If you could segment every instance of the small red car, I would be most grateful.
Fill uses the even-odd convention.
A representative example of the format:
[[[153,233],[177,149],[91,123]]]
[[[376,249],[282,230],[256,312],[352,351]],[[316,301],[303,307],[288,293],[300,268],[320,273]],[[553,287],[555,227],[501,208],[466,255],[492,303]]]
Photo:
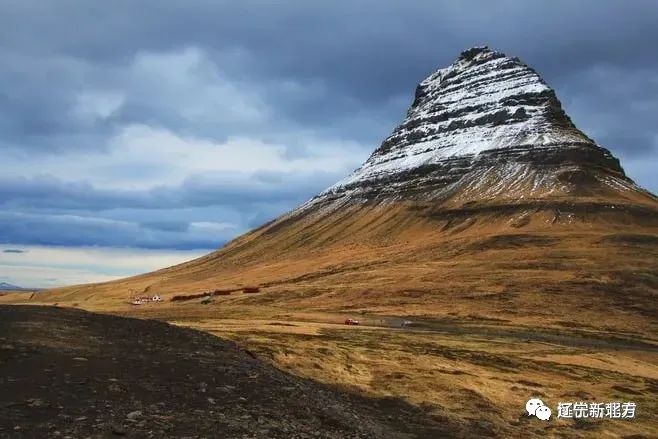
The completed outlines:
[[[359,321],[351,318],[349,318],[344,321],[345,325],[359,325],[360,323]]]

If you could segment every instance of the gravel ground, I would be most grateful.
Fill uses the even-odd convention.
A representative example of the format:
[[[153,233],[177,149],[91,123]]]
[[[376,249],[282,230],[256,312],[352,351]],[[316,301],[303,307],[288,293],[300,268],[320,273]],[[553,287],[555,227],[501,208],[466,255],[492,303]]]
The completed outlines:
[[[342,391],[285,373],[262,361],[233,343],[202,332],[172,326],[162,322],[96,314],[73,309],[29,306],[0,306],[0,437],[68,438],[140,437],[287,438],[430,438],[459,436],[447,424],[400,400],[368,398]]]

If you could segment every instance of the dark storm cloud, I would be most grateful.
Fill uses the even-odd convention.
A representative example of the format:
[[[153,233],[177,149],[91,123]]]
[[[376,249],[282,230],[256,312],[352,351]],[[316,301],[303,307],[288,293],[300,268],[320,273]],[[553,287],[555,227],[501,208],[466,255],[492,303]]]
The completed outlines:
[[[105,246],[136,247],[154,249],[183,249],[216,248],[230,238],[236,231],[229,229],[222,231],[215,230],[212,236],[202,230],[191,233],[174,230],[163,230],[146,227],[136,223],[124,221],[113,221],[100,218],[95,218],[72,216],[31,215],[0,212],[0,242],[5,241],[7,236],[14,241],[27,242],[36,245],[59,246]]]
[[[161,231],[178,232],[186,232],[189,228],[189,223],[179,221],[175,221],[163,220],[159,221],[155,220],[157,221],[152,221],[141,223],[140,226],[142,228]]]
[[[275,101],[277,110],[298,121],[322,130],[328,123],[340,131],[354,113],[383,110],[381,125],[367,130],[368,140],[384,137],[392,121],[400,118],[406,102],[389,103],[393,97],[403,95],[410,101],[415,84],[434,69],[452,61],[462,49],[482,42],[520,57],[533,65],[556,87],[561,88],[574,73],[598,64],[618,66],[628,70],[657,67],[656,51],[658,8],[653,1],[620,2],[570,1],[544,3],[528,2],[408,2],[386,1],[338,2],[187,2],[159,1],[141,2],[138,9],[133,2],[120,1],[92,6],[85,2],[18,2],[6,7],[0,38],[9,53],[35,55],[11,60],[13,65],[29,64],[4,82],[29,84],[34,96],[25,96],[22,106],[11,100],[12,108],[18,108],[14,129],[21,133],[51,133],[63,128],[80,129],[74,122],[64,120],[69,101],[75,88],[97,81],[129,63],[137,53],[171,51],[193,46],[205,49],[219,68],[232,76],[265,86],[263,93]],[[161,106],[150,108],[143,102],[129,102],[121,115],[125,121],[151,120],[170,126],[179,122]],[[315,90],[308,95],[294,95],[267,84],[277,80],[306,84]],[[349,136],[361,136],[359,128],[353,126]],[[27,72],[27,77],[16,77]]]
[[[109,2],[13,0],[0,4],[0,154],[22,164],[6,170],[0,161],[0,242],[25,243],[157,246],[186,248],[216,243],[201,236],[210,231],[190,225],[195,222],[235,223],[220,239],[275,216],[332,183],[350,169],[335,167],[318,176],[311,172],[241,170],[233,174],[187,176],[180,185],[168,182],[165,165],[121,161],[116,139],[127,127],[137,125],[168,130],[180,136],[223,142],[233,137],[249,137],[284,146],[283,158],[313,160],[317,153],[317,142],[307,140],[309,135],[326,143],[351,140],[351,144],[335,153],[366,157],[403,117],[417,83],[438,67],[449,65],[464,48],[484,43],[530,63],[557,92],[576,124],[622,159],[624,166],[641,185],[658,190],[658,180],[650,168],[658,159],[657,132],[654,119],[657,113],[658,5],[655,1],[563,1],[541,2],[511,1],[290,1],[262,2],[148,0],[137,3],[126,0]],[[103,173],[103,180],[67,173],[66,164],[55,177],[38,168],[52,157],[69,156],[71,163],[94,150],[104,155],[93,164]],[[149,188],[109,185],[108,180],[122,181],[135,174],[154,183]]]
[[[412,73],[425,74],[470,45],[486,42],[534,58],[549,66],[555,66],[551,58],[559,57],[566,66],[586,66],[599,61],[635,66],[653,64],[651,58],[656,17],[655,2],[638,0],[633,2],[568,1],[536,2],[500,1],[495,4],[485,1],[438,2],[381,0],[324,2],[278,1],[274,2],[142,1],[138,9],[133,2],[125,0],[106,5],[77,1],[64,1],[47,4],[27,1],[15,2],[4,16],[12,23],[0,36],[29,50],[47,53],[57,52],[99,63],[117,63],[130,58],[136,50],[165,51],[193,44],[217,50],[233,49],[259,55],[250,59],[250,70],[237,72],[255,77],[292,77],[321,78],[379,98],[394,91],[406,91],[407,87],[401,79]]]
[[[114,190],[100,189],[89,183],[66,183],[52,177],[7,179],[0,178],[0,207],[7,210],[24,208],[69,210],[100,211],[123,208],[166,209],[197,207],[228,206],[238,210],[247,210],[260,203],[291,203],[303,201],[328,186],[337,179],[338,175],[330,173],[316,173],[311,176],[301,173],[293,175],[273,172],[261,172],[246,176],[234,176],[222,174],[193,176],[188,178],[179,186],[163,186],[141,191]],[[167,222],[154,221],[143,224],[162,224],[165,230]]]
[[[570,112],[576,124],[582,129],[622,158],[631,158],[650,157],[658,152],[657,137],[658,133],[654,127],[655,114],[658,110],[658,80],[655,69],[629,69],[607,65],[592,67],[572,76],[563,87],[563,103]]]
[[[411,96],[415,83],[436,68],[450,62],[463,48],[480,43],[486,43],[521,57],[535,66],[549,79],[561,83],[562,77],[595,64],[618,65],[629,69],[655,67],[658,59],[654,43],[658,36],[654,23],[658,20],[655,3],[637,1],[630,6],[622,2],[552,2],[541,7],[531,2],[505,2],[494,5],[489,2],[401,2],[380,0],[350,3],[282,1],[276,2],[141,2],[138,9],[133,2],[114,2],[110,5],[92,7],[85,2],[32,3],[19,1],[7,9],[0,36],[10,51],[46,55],[43,62],[18,71],[41,73],[8,81],[28,81],[35,96],[25,96],[24,103],[8,102],[17,112],[14,130],[24,134],[52,133],[68,127],[62,109],[68,108],[72,90],[90,80],[87,75],[101,76],[127,63],[139,52],[176,50],[192,45],[207,49],[220,67],[236,76],[268,82],[276,78],[314,84],[324,88],[332,99],[317,101],[327,96],[295,96],[285,100],[274,91],[278,109],[299,121],[321,127],[329,120],[342,119],[341,113],[353,113],[385,104],[396,95]],[[144,108],[133,102],[123,112],[127,120],[140,120],[150,113],[159,113],[159,108]],[[50,77],[58,82],[56,89],[42,77]],[[164,114],[158,115],[170,126],[173,121]],[[54,55],[65,57],[56,62],[47,60]],[[238,53],[227,60],[224,55],[226,51]],[[400,103],[389,111],[403,109]]]
[[[0,179],[0,243],[22,243],[63,246],[130,246],[155,249],[214,249],[236,235],[275,217],[306,200],[338,178],[336,174],[292,175],[269,172],[253,174],[248,179],[228,178],[224,175],[209,175],[190,178],[178,186],[157,188],[146,191],[117,191],[101,190],[88,183],[67,184],[52,178],[33,180],[21,179],[14,181]],[[229,219],[237,224],[221,223]],[[215,213],[211,210],[217,207],[221,208]]]

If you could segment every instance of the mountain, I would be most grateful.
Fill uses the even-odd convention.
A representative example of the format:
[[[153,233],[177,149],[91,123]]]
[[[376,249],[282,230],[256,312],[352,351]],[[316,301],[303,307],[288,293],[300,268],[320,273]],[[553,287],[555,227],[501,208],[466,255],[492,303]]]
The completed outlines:
[[[25,288],[4,282],[0,282],[0,291],[34,291],[33,289]]]
[[[417,86],[413,102],[405,118],[358,170],[294,210],[230,242],[220,250],[193,261],[151,273],[109,283],[52,290],[40,297],[54,301],[98,301],[108,307],[119,306],[135,292],[156,292],[167,297],[184,292],[259,286],[262,294],[245,298],[243,303],[317,310],[356,310],[403,315],[464,316],[550,324],[573,319],[593,323],[605,315],[609,324],[628,329],[655,324],[655,302],[658,286],[658,199],[626,177],[618,159],[574,126],[554,92],[533,69],[519,60],[481,46],[464,51],[452,65],[434,72]]]
[[[622,199],[635,196],[639,189],[624,174],[618,160],[575,127],[562,108],[554,92],[535,71],[516,58],[511,58],[483,46],[466,50],[450,67],[439,70],[420,83],[416,90],[415,99],[404,120],[359,169],[315,198],[312,205],[338,199],[365,200],[431,200],[456,205],[465,201],[496,202],[516,202],[529,199],[556,199],[565,195],[580,196],[602,195]]]

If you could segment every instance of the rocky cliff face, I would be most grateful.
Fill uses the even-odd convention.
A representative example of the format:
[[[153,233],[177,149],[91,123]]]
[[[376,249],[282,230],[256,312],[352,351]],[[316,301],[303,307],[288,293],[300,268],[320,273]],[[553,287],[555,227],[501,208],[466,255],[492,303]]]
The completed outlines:
[[[488,201],[501,200],[512,201],[610,191],[632,191],[637,189],[631,180],[626,177],[617,159],[576,128],[562,107],[555,93],[532,68],[520,61],[485,47],[476,47],[463,52],[451,66],[438,70],[418,85],[413,103],[404,120],[359,169],[313,199],[305,207],[329,202],[348,201],[419,199],[449,202]]]

